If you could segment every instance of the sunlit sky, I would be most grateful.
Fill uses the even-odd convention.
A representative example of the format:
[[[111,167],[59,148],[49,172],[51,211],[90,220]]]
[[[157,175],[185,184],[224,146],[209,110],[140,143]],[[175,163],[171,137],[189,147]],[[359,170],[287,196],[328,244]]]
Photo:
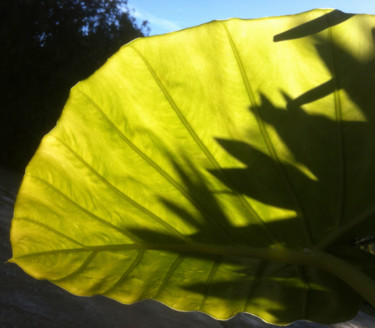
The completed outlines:
[[[128,0],[128,5],[133,11],[133,16],[137,18],[139,22],[144,20],[148,20],[151,31],[150,35],[161,34],[170,32],[197,25],[216,19],[225,19],[233,17],[244,18],[257,18],[271,16],[276,16],[299,13],[305,11],[316,8],[334,8],[349,13],[360,13],[375,14],[375,0],[276,0]]]

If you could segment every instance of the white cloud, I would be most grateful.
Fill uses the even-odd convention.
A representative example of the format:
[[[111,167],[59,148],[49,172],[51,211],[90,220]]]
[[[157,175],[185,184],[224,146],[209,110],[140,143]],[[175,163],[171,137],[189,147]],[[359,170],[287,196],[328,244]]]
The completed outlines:
[[[145,11],[141,11],[136,8],[133,6],[131,6],[131,10],[132,16],[141,21],[147,20],[151,29],[151,34],[158,34],[170,32],[175,31],[180,29],[182,28],[172,21],[154,16],[154,15],[149,13]]]

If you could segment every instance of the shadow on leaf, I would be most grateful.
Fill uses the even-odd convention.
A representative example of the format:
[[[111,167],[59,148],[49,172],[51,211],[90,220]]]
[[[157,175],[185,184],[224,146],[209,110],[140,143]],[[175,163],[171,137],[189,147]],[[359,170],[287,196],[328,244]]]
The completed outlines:
[[[375,234],[375,227],[371,215],[360,219],[355,219],[372,206],[375,193],[375,174],[368,176],[375,164],[375,118],[374,77],[375,62],[374,58],[359,60],[331,38],[331,28],[349,19],[353,16],[334,11],[275,36],[274,42],[291,42],[295,39],[310,36],[316,41],[316,51],[333,78],[293,99],[281,90],[286,106],[277,108],[263,93],[256,108],[250,106],[250,113],[266,126],[264,138],[265,147],[261,149],[255,144],[238,140],[216,139],[222,148],[240,163],[242,167],[208,169],[204,172],[198,170],[185,158],[184,170],[175,162],[175,167],[192,202],[200,214],[199,219],[171,199],[160,198],[166,207],[194,227],[197,232],[189,236],[193,244],[239,245],[268,248],[278,245],[296,249],[320,248],[358,265],[373,275],[375,268],[374,258],[356,249],[352,241],[356,236],[367,233]],[[345,320],[356,312],[361,299],[352,289],[337,278],[323,271],[306,266],[265,261],[255,258],[201,255],[212,264],[205,280],[191,284],[181,283],[184,289],[203,295],[200,309],[204,311],[205,305],[226,298],[242,303],[242,310],[251,312],[252,305],[268,304],[270,314],[294,321],[297,312],[300,317],[316,321],[325,321],[326,316]],[[247,215],[249,224],[236,226],[230,222],[237,221],[226,211],[225,201],[219,200],[219,195],[237,202]],[[330,96],[331,112],[311,112],[309,104],[327,100]],[[208,183],[207,172],[225,186],[222,191],[213,190]],[[269,219],[273,209],[285,209],[295,213],[286,217]],[[148,234],[147,241],[157,242],[163,239],[155,234]],[[347,299],[345,314],[342,309],[341,299]],[[279,139],[276,145],[274,135],[268,134],[271,128]],[[147,234],[141,230],[134,233],[140,237]],[[351,100],[343,107],[342,98]],[[196,254],[185,254],[186,257],[201,257]],[[285,152],[279,153],[281,143]],[[322,37],[321,32],[326,32],[328,36]],[[330,304],[323,308],[321,304]]]

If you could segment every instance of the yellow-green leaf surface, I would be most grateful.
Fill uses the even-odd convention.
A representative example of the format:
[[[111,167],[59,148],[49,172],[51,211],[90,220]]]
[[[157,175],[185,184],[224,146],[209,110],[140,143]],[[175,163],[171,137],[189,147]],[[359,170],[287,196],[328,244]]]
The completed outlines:
[[[241,312],[248,312],[274,323],[286,323],[302,318],[322,322],[339,322],[353,317],[363,299],[375,305],[375,262],[371,244],[375,231],[375,56],[374,41],[375,17],[366,15],[350,15],[331,10],[315,10],[297,15],[253,20],[217,21],[170,34],[140,39],[126,45],[92,76],[74,87],[57,126],[45,137],[28,167],[17,199],[11,234],[13,261],[36,279],[47,279],[77,295],[103,295],[130,304],[143,299],[156,299],[180,311],[199,310],[223,320]]]

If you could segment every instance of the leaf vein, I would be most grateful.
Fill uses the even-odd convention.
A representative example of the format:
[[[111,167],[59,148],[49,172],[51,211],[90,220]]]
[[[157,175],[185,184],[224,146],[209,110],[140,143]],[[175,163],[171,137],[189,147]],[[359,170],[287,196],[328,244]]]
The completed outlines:
[[[206,146],[197,134],[175,102],[170,94],[166,88],[163,84],[153,68],[146,58],[141,54],[139,50],[134,47],[131,47],[138,55],[141,59],[147,68],[154,79],[159,88],[162,92],[169,104],[178,117],[185,128],[198,147],[204,154],[211,164],[212,165],[221,172],[223,172],[219,164]],[[219,226],[220,230],[228,241],[232,242],[232,238],[225,228],[219,221],[214,221],[210,220],[215,226]],[[200,209],[199,207],[196,208]],[[210,218],[210,216],[207,217]]]
[[[58,279],[51,279],[51,281],[55,283],[60,282],[64,280],[67,280],[82,272],[89,264],[94,258],[97,254],[97,252],[93,251],[86,259],[77,269],[65,276]]]
[[[190,135],[197,145],[209,160],[214,167],[218,167],[219,165],[216,160],[208,149],[196,133],[182,112],[179,108],[166,88],[163,84],[153,68],[146,58],[141,54],[139,50],[134,47],[132,48],[138,55],[142,60],[162,92],[170,105]]]
[[[37,180],[41,182],[54,191],[63,197],[66,201],[70,203],[89,216],[95,220],[121,233],[126,236],[134,242],[137,243],[139,242],[139,239],[129,232],[99,217],[86,209],[77,202],[69,197],[60,190],[48,182],[38,177],[30,175],[26,175],[29,177]]]
[[[90,249],[84,246],[83,247],[77,248],[60,249],[44,251],[31,253],[19,256],[16,256],[17,259],[22,259],[30,257],[39,256],[45,256],[58,254],[65,253],[73,253],[86,252],[90,252]]]
[[[106,295],[107,295],[111,293],[114,290],[124,281],[125,281],[130,274],[130,273],[134,271],[134,269],[138,266],[142,259],[144,255],[144,250],[138,250],[138,252],[137,256],[132,263],[127,269],[123,275],[108,289],[101,294]]]
[[[90,165],[79,155],[69,146],[64,142],[55,136],[53,137],[68,149],[74,157],[87,167],[90,172],[106,185],[120,195],[124,199],[133,206],[148,216],[168,230],[175,235],[178,235],[181,239],[185,241],[189,241],[190,239],[181,233],[168,223],[136,201],[127,195],[122,191],[116,187],[112,184]]]
[[[157,84],[172,108],[190,135],[197,145],[201,150],[214,168],[221,174],[223,178],[239,200],[242,206],[249,212],[250,216],[254,218],[259,221],[261,219],[258,214],[248,202],[243,195],[239,193],[225,173],[220,165],[210,151],[196,133],[175,102],[148,61],[136,48],[132,47],[142,60],[148,69]],[[277,239],[269,234],[268,235],[271,239],[275,240]],[[227,238],[231,240],[232,239],[229,235]],[[225,227],[223,227],[223,228],[225,232]]]
[[[332,29],[330,25],[328,17],[325,16],[327,21],[327,28],[331,61],[331,65],[333,78],[334,88],[333,92],[334,100],[335,117],[338,127],[337,131],[338,137],[338,185],[337,206],[337,210],[336,219],[334,225],[334,230],[339,228],[342,224],[345,207],[345,173],[346,169],[345,160],[345,155],[344,151],[345,147],[344,142],[343,117],[339,86],[338,78],[335,64],[334,55],[332,36]]]
[[[250,302],[250,300],[254,295],[255,290],[256,290],[260,283],[264,272],[269,263],[269,262],[263,260],[261,261],[260,261],[256,269],[253,281],[244,300],[244,308],[243,312],[246,312]]]
[[[198,200],[194,198],[192,194],[191,194],[171,176],[164,170],[154,161],[139,148],[119,129],[102,109],[90,98],[86,94],[81,91],[79,91],[97,110],[103,117],[106,121],[113,129],[123,140],[133,150],[147,163],[153,168],[164,178],[176,189],[194,206],[204,215],[208,218],[211,222],[225,237],[225,238],[229,239],[228,232],[219,225],[217,220],[214,220],[210,214],[206,210],[199,202]]]
[[[306,318],[308,314],[308,310],[309,300],[311,289],[305,270],[306,269],[302,266],[298,266],[298,272],[303,283],[305,287],[304,289],[303,287],[304,295],[302,305],[302,317]]]
[[[250,100],[251,106],[252,108],[257,109],[257,115],[255,115],[260,129],[260,132],[264,139],[271,156],[275,154],[272,144],[270,145],[270,141],[267,134],[263,123],[259,116],[259,110],[257,105],[255,99],[252,89],[248,80],[246,74],[243,64],[233,39],[226,25],[223,22],[224,29],[228,38],[231,49],[236,61],[239,70],[248,96]],[[258,222],[265,232],[270,239],[278,242],[278,240],[274,234],[267,226],[263,219],[257,214],[256,218]],[[248,206],[252,208],[250,204],[248,202]]]
[[[205,283],[206,287],[206,290],[204,294],[203,293],[203,298],[200,304],[199,309],[198,311],[202,311],[205,303],[207,299],[209,292],[210,286],[219,267],[222,261],[222,259],[223,258],[219,257],[215,259],[207,279]]]
[[[85,245],[72,238],[49,226],[41,222],[37,221],[36,220],[24,217],[17,217],[16,220],[19,221],[27,221],[40,226],[66,239],[80,246],[84,246]]]
[[[184,258],[185,256],[180,254],[174,261],[170,267],[156,293],[155,294],[154,298],[157,298],[166,286],[173,274],[176,270]]]

